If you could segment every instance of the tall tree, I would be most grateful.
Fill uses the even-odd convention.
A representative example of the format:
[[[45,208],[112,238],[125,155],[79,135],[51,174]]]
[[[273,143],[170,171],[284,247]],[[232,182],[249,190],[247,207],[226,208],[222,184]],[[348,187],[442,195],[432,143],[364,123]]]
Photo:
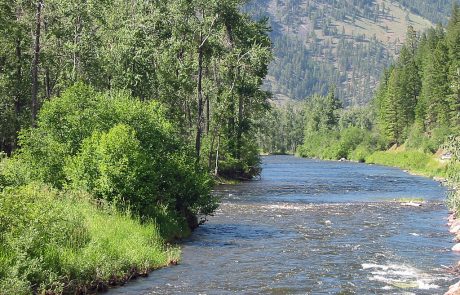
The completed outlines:
[[[381,103],[381,128],[388,139],[390,143],[395,143],[399,144],[403,143],[404,137],[403,139],[404,124],[402,116],[402,110],[403,112],[401,97],[401,82],[399,76],[399,72],[397,68],[391,72],[388,82],[388,87],[382,102]]]
[[[41,45],[40,41],[41,37],[42,15],[43,0],[38,0],[36,4],[36,16],[35,23],[34,40],[34,44],[33,48],[34,48],[32,65],[31,70],[31,80],[32,84],[31,97],[31,107],[32,121],[32,125],[35,126],[39,106],[38,95],[39,86],[38,75],[40,59],[40,55]]]
[[[449,78],[451,89],[451,94],[448,98],[451,126],[456,127],[459,131],[460,121],[460,9],[459,4],[455,2],[453,6],[451,17],[447,26],[447,31],[446,36],[450,62],[449,69]]]

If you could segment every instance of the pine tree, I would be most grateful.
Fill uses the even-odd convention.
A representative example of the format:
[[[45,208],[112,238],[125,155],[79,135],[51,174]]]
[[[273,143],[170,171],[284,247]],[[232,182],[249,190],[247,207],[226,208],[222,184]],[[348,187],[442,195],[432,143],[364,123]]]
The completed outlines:
[[[338,110],[342,108],[342,104],[336,95],[336,89],[334,85],[333,87],[331,87],[327,96],[325,97],[324,102],[323,117],[324,115],[324,125],[325,125],[327,129],[332,129],[337,125],[339,118]]]
[[[451,17],[448,24],[446,36],[450,62],[449,69],[449,80],[451,93],[448,99],[451,126],[455,127],[460,130],[460,60],[460,8],[458,4],[454,3]]]
[[[395,144],[393,143],[400,144],[403,142],[403,132],[404,126],[402,117],[401,94],[401,85],[399,75],[400,75],[397,69],[394,69],[391,73],[389,77],[388,83],[388,87],[385,95],[381,104],[381,128],[388,139],[390,143]]]
[[[415,118],[415,110],[421,87],[421,80],[419,74],[419,68],[416,59],[416,53],[418,41],[417,40],[416,33],[411,26],[408,30],[406,42],[401,51],[397,66],[399,70],[399,75],[401,82],[401,101],[403,110],[402,114],[403,118],[402,119],[405,125],[408,126],[414,122]]]
[[[449,60],[448,49],[444,41],[440,41],[437,45],[435,50],[427,57],[428,59],[427,66],[424,73],[423,85],[422,89],[423,103],[425,106],[425,123],[428,129],[438,126],[449,126],[450,116],[448,100],[450,93],[450,87],[448,78],[449,64]]]

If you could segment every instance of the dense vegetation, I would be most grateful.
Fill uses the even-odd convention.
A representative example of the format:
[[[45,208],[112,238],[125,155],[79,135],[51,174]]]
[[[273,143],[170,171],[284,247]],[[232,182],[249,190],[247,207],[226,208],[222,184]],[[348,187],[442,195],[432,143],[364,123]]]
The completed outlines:
[[[164,243],[186,235],[199,224],[198,216],[213,213],[217,203],[211,195],[214,176],[248,179],[260,173],[259,152],[253,139],[256,124],[269,108],[269,93],[260,89],[271,59],[271,47],[266,20],[254,21],[241,10],[242,1],[182,1],[64,1],[60,0],[1,1],[0,8],[0,291],[7,294],[85,292],[121,281],[178,260],[177,250]]]
[[[157,100],[167,108],[166,118],[174,122],[183,140],[194,144],[197,159],[213,170],[219,144],[218,173],[234,169],[250,176],[250,168],[257,166],[250,141],[252,123],[267,107],[268,93],[259,89],[271,59],[270,40],[266,33],[268,29],[265,19],[254,23],[249,16],[240,12],[240,1],[142,1],[133,2],[118,0],[99,2],[49,0],[34,3],[9,1],[2,1],[0,53],[0,101],[1,119],[0,148],[10,154],[17,145],[17,133],[22,127],[35,125],[37,113],[44,101],[59,95],[68,87],[77,82],[84,82],[99,91],[122,89],[141,100]]]
[[[269,15],[271,21],[275,60],[270,67],[267,88],[280,98],[287,96],[292,99],[303,100],[315,94],[326,95],[329,90],[328,85],[336,85],[337,94],[345,105],[364,105],[372,99],[380,77],[385,69],[399,53],[401,46],[404,41],[404,29],[409,24],[421,31],[431,26],[430,22],[435,23],[446,23],[452,4],[452,0],[434,1],[414,1],[410,0],[390,1],[374,1],[362,0],[346,1],[324,0],[315,1],[299,0],[256,0],[247,5],[249,10],[258,17]]]

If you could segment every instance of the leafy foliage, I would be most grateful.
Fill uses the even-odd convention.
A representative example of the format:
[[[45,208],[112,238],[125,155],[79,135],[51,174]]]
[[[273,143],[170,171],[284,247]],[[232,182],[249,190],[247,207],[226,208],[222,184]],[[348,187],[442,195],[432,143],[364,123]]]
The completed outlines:
[[[157,102],[141,102],[122,92],[99,93],[82,84],[77,84],[64,92],[61,97],[55,98],[44,105],[40,114],[37,128],[25,131],[21,137],[21,149],[18,158],[32,168],[33,179],[49,183],[58,188],[69,187],[87,190],[99,198],[119,204],[124,209],[129,208],[143,216],[154,217],[158,205],[164,205],[173,210],[189,210],[196,213],[209,214],[214,207],[210,193],[212,182],[205,172],[194,166],[193,152],[179,140],[179,136],[173,131],[173,127],[164,117],[164,111]]]

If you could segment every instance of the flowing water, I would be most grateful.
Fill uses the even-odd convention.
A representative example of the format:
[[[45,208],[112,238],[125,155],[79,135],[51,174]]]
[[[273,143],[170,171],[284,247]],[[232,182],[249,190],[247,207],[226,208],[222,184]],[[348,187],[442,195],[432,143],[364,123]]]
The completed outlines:
[[[342,162],[315,161],[286,156],[263,157],[263,172],[260,179],[236,185],[218,187],[214,193],[222,197],[222,203],[216,214],[187,241],[183,245],[183,253],[180,265],[155,271],[147,278],[130,283],[126,286],[112,290],[109,294],[443,294],[456,278],[445,269],[460,258],[450,251],[452,238],[446,226],[447,209],[444,204],[446,192],[438,183],[428,179],[409,175],[401,170],[385,167]],[[401,198],[422,198],[427,202],[421,207],[405,206],[392,200]]]

